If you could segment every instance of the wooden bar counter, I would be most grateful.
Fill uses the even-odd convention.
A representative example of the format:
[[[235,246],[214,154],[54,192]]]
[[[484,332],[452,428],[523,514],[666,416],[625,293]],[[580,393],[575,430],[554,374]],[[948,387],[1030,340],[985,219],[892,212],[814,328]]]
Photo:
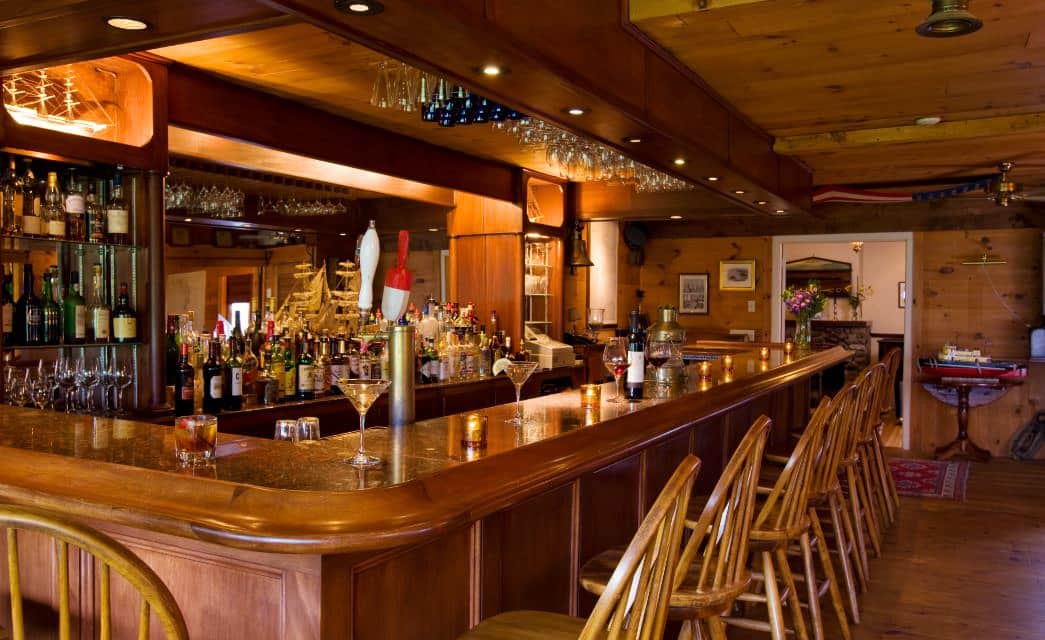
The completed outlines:
[[[438,418],[395,429],[367,429],[367,446],[385,460],[383,467],[359,472],[342,462],[357,445],[357,432],[299,445],[237,435],[219,437],[216,462],[210,466],[181,470],[174,460],[172,429],[158,425],[0,407],[0,500],[37,505],[79,518],[119,539],[157,571],[177,598],[194,639],[452,639],[481,619],[504,610],[526,608],[586,615],[594,600],[578,588],[577,573],[584,561],[605,548],[627,543],[652,500],[682,457],[693,451],[703,459],[697,490],[711,487],[728,456],[753,419],[764,412],[776,421],[775,436],[782,444],[789,424],[801,424],[807,414],[810,376],[847,358],[847,351],[836,349],[786,359],[778,348],[764,364],[755,353],[736,353],[733,379],[727,382],[717,362],[709,384],[692,377],[686,388],[638,403],[608,403],[613,384],[604,385],[601,407],[583,411],[577,390],[524,401],[524,413],[532,422],[518,429],[503,422],[515,410],[510,403],[482,411],[489,417],[489,446],[478,453],[461,450],[459,419]],[[45,621],[58,606],[49,581],[55,570],[54,547],[25,535],[18,548],[28,580],[24,586],[30,618]],[[73,637],[90,637],[93,621],[94,567],[73,554],[72,609],[79,621]],[[114,594],[116,616],[131,621],[138,615],[125,593]],[[0,625],[8,627],[9,602],[0,594]]]

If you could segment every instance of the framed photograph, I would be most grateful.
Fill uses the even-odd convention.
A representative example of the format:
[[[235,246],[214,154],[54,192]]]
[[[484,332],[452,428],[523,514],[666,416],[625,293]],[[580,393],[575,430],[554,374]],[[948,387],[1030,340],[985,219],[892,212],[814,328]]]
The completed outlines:
[[[228,230],[216,230],[214,236],[214,246],[221,248],[230,248],[234,246],[232,232]]]
[[[709,314],[708,296],[709,282],[709,274],[704,272],[699,274],[679,274],[679,297],[678,308],[680,314]]]
[[[906,282],[901,280],[898,284],[898,308],[905,308],[906,304],[907,293],[906,288]]]
[[[171,228],[171,244],[174,246],[189,246],[191,243],[191,235],[188,227],[174,225]]]
[[[719,290],[753,291],[755,287],[755,260],[733,260],[729,261],[720,261],[720,273]]]

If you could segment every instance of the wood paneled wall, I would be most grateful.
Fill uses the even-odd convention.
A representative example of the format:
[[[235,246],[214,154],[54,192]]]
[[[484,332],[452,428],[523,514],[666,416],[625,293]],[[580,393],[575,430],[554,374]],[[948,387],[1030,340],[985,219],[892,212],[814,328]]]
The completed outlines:
[[[639,271],[639,288],[645,292],[642,308],[653,315],[659,305],[679,305],[679,274],[709,273],[709,315],[679,315],[679,323],[687,329],[688,340],[727,337],[731,329],[754,329],[756,340],[768,340],[771,320],[771,242],[769,237],[739,237],[735,238],[654,238],[645,245],[645,263]],[[752,291],[720,291],[719,286],[719,261],[753,258],[756,262],[756,289]],[[754,301],[754,313],[748,310],[750,301]]]
[[[1032,229],[984,230],[915,233],[915,287],[909,290],[914,305],[913,352],[918,355],[930,355],[949,342],[965,347],[978,348],[997,359],[1023,360],[1029,357],[1028,325],[1037,326],[1042,318],[1042,238],[1040,230]],[[1030,420],[1045,402],[1045,367],[1033,364],[1025,383],[990,405],[970,410],[970,434],[975,441],[998,455],[1006,455],[1012,435]],[[956,431],[956,409],[936,401],[919,385],[914,385],[911,408],[912,448],[924,454],[954,438]],[[985,250],[1008,261],[1003,265],[979,266],[961,265],[962,261],[975,258]]]

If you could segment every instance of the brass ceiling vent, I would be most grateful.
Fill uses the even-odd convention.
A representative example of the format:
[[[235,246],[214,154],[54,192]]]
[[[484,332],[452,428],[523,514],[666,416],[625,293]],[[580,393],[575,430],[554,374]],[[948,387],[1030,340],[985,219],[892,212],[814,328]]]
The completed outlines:
[[[919,35],[930,37],[952,37],[966,35],[976,32],[983,26],[983,22],[968,11],[969,0],[932,0],[932,13],[929,17],[915,28]]]

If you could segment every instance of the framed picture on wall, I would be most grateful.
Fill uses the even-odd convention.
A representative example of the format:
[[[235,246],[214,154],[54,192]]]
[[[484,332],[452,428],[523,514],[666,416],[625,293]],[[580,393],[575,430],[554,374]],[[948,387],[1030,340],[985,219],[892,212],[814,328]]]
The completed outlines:
[[[898,284],[898,308],[905,308],[906,304],[907,293],[906,288],[906,282],[901,280]]]
[[[732,260],[728,261],[720,261],[720,273],[719,290],[753,291],[755,287],[755,260]]]
[[[709,274],[704,272],[699,274],[679,274],[679,296],[678,309],[681,314],[709,314],[708,296],[709,282]]]

